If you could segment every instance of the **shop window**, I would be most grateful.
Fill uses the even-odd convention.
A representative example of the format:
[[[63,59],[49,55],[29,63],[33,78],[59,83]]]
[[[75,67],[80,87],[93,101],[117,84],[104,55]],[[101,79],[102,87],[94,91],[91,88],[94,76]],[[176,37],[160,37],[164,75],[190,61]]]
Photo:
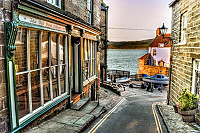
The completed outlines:
[[[33,110],[34,110],[41,106],[41,96],[40,81],[40,72],[38,71],[33,71],[35,72],[31,72],[31,87],[32,101],[32,106]]]
[[[48,36],[48,32],[43,32],[42,35],[42,44],[41,42],[42,56],[41,54],[42,58],[42,67],[48,67],[49,65],[49,59],[48,61],[49,55],[49,51],[48,53],[49,47]]]
[[[43,105],[52,102],[53,98],[60,97],[61,94],[66,95],[67,93],[67,82],[65,82],[66,75],[68,74],[66,69],[69,61],[65,60],[66,51],[65,48],[66,41],[64,35],[52,32],[45,31],[41,31],[34,29],[23,28],[19,27],[16,42],[17,50],[15,51],[15,55],[16,81],[17,100],[19,119],[26,116],[28,117],[32,115],[37,111],[38,108],[43,108]],[[27,115],[30,113],[31,115]]]
[[[38,38],[39,34],[38,36],[38,30],[30,30],[30,36],[31,34],[30,39],[30,58],[31,56],[30,61],[30,68],[31,70],[38,69],[39,65],[39,59],[38,61],[39,57],[39,49]]]
[[[15,52],[15,65],[16,73],[18,72],[27,71],[27,29],[21,28],[20,29],[19,27],[18,32],[16,39],[16,43],[15,44],[17,48]]]
[[[96,45],[97,43],[91,40],[85,40],[84,49],[84,63],[83,63],[84,79],[83,79],[84,81],[93,76],[96,75],[96,66],[97,68],[96,64],[97,65],[96,61],[98,60],[96,60],[97,54],[96,56],[97,52],[97,47]]]
[[[186,35],[187,21],[187,12],[181,15],[181,35],[180,42],[182,43],[186,43]]]
[[[17,97],[18,113],[19,118],[21,118],[28,114],[30,111],[29,106],[30,108],[29,103],[29,95],[28,91],[29,93],[28,86],[28,74],[26,73],[24,74],[16,75],[16,85]]]
[[[56,6],[57,7],[61,8],[61,0],[47,0],[47,2],[51,4]]]
[[[93,4],[92,0],[87,0],[87,5],[88,19],[88,23],[91,24],[92,24],[92,18],[93,10],[92,12],[93,8],[92,10],[93,6]]]

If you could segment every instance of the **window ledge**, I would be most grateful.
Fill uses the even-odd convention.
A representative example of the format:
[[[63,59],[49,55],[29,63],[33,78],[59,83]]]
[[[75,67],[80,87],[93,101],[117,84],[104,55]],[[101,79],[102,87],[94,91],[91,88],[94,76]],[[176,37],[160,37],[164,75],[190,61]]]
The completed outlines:
[[[184,41],[177,44],[178,45],[186,45],[186,41]]]
[[[94,76],[84,81],[83,82],[83,86],[85,86],[96,79],[97,79],[96,75],[94,75]]]

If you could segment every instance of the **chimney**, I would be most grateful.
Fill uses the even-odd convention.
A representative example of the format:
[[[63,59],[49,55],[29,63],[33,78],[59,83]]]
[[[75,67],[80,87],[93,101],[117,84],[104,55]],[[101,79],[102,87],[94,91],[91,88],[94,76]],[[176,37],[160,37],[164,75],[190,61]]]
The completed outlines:
[[[160,35],[160,28],[157,28],[156,32],[156,36],[159,35]]]

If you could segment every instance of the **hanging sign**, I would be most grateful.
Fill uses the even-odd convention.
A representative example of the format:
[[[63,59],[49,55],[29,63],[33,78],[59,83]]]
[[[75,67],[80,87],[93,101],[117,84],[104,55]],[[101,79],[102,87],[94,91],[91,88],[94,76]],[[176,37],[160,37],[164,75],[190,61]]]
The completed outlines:
[[[25,22],[41,26],[49,28],[58,30],[66,32],[66,27],[64,26],[60,26],[62,25],[55,24],[51,22],[46,21],[32,17],[24,15],[25,14],[19,14],[19,20]]]

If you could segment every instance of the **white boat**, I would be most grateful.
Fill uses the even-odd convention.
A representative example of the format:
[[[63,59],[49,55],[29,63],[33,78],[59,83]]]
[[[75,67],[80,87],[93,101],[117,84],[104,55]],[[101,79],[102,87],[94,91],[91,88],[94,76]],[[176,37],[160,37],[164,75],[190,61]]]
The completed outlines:
[[[130,78],[126,77],[121,77],[123,78],[118,78],[116,79],[116,83],[124,83],[130,81]]]

